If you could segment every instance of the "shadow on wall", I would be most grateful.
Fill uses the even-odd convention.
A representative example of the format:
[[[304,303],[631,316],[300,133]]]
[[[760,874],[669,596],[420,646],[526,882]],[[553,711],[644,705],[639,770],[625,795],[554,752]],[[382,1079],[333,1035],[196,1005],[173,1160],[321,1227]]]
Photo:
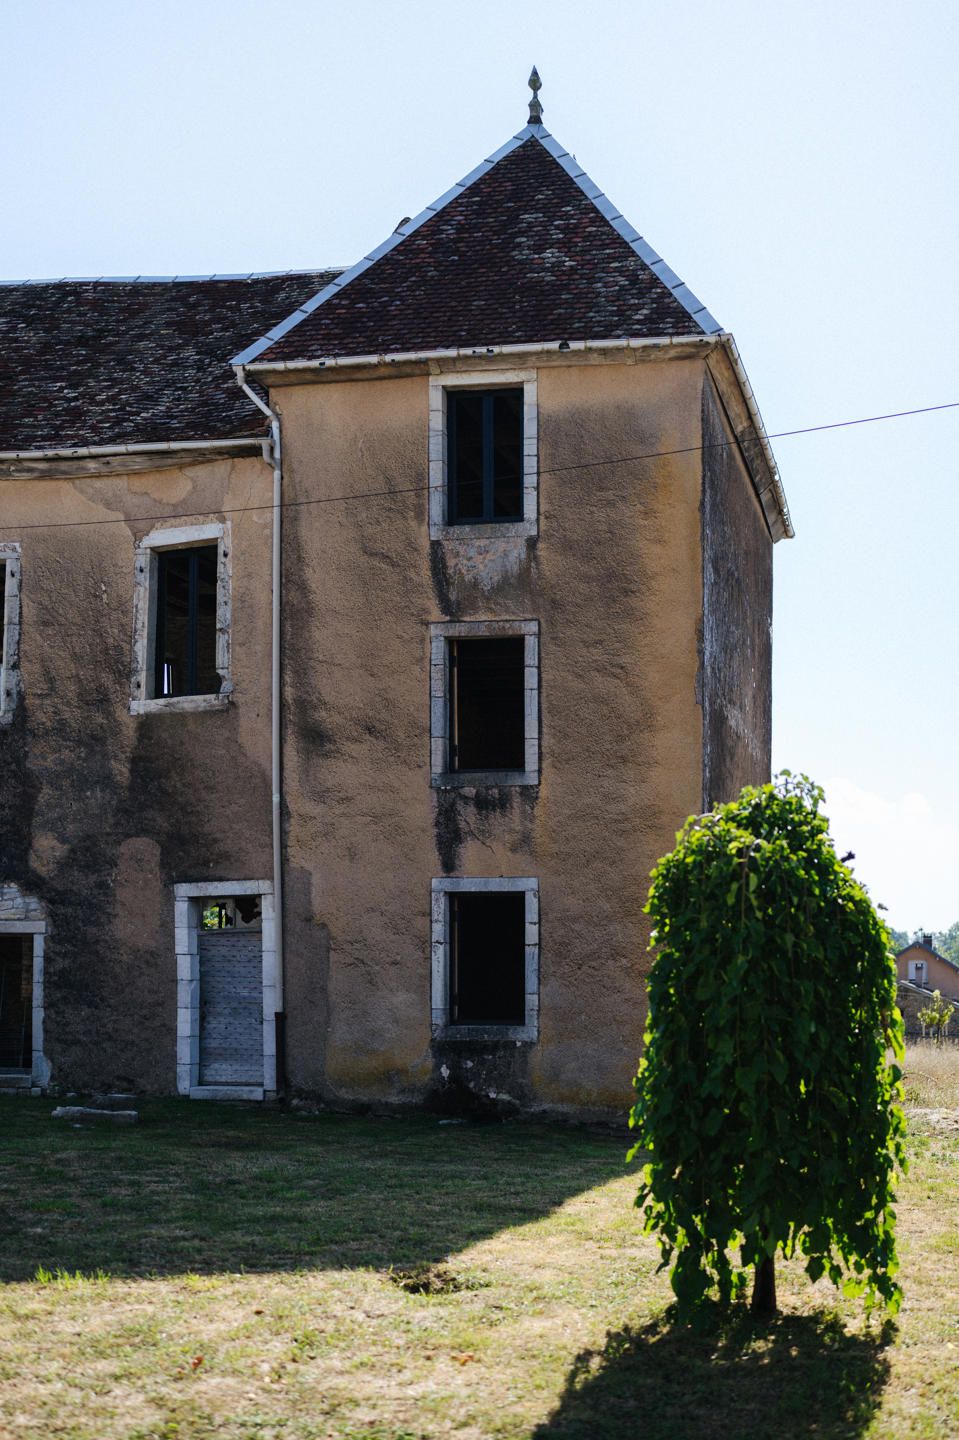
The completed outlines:
[[[624,1174],[624,1138],[522,1122],[476,1125],[419,1116],[388,1119],[327,1114],[305,1115],[251,1106],[172,1101],[141,1101],[139,1125],[75,1128],[51,1117],[53,1101],[17,1099],[3,1102],[4,1166],[0,1174],[0,1281],[32,1280],[38,1268],[126,1276],[322,1268],[412,1268],[436,1263],[499,1231],[541,1218],[575,1195]]]
[[[783,1318],[766,1327],[752,1323],[745,1313],[700,1332],[658,1321],[640,1329],[610,1333],[602,1351],[583,1351],[576,1359],[557,1411],[534,1432],[533,1440],[729,1440],[815,1437],[819,1440],[851,1440],[865,1433],[878,1408],[890,1368],[883,1352],[895,1335],[891,1322],[867,1335],[849,1334],[835,1316],[823,1312]]]

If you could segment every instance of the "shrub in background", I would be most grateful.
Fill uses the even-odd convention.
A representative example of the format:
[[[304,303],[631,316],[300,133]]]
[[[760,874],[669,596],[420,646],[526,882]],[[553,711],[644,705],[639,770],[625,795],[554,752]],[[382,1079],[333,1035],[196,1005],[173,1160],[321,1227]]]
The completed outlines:
[[[933,992],[930,1003],[917,1013],[917,1018],[922,1026],[924,1034],[927,1029],[931,1029],[937,1046],[941,1046],[948,1029],[953,1013],[953,1007],[950,1001],[944,998],[938,989]]]

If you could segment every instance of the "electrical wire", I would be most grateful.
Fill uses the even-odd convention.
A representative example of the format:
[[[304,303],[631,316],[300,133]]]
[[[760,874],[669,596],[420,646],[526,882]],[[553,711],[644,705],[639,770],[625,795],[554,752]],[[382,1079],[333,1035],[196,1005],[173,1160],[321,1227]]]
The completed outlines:
[[[11,531],[72,528],[114,524],[138,524],[149,521],[200,519],[209,516],[271,511],[274,507],[271,502],[261,504],[207,509],[203,511],[165,513],[65,521],[35,522],[8,525]],[[707,450],[737,447],[743,442],[734,439],[625,456],[593,459],[568,465],[537,469],[540,477],[703,452]],[[958,401],[768,433],[767,439],[780,439],[893,420],[959,408]],[[282,501],[281,508],[285,510],[310,506],[395,497],[424,492],[445,487],[425,484]],[[131,472],[119,470],[102,474],[63,476],[44,476],[4,477],[3,484],[31,483],[37,478],[53,483],[72,483],[78,480],[101,480],[110,478],[111,473],[123,479]]]

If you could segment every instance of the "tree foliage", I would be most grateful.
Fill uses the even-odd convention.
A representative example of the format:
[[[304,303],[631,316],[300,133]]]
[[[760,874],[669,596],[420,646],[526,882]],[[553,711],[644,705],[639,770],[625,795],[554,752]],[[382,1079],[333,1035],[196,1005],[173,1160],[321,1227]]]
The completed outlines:
[[[936,932],[929,932],[918,929],[911,933],[890,927],[891,946],[894,952],[898,953],[912,944],[921,941],[925,935],[929,935],[934,950],[954,963],[959,965],[959,922],[954,922],[947,930]]]
[[[898,930],[893,927],[889,927],[890,943],[891,948],[894,954],[897,954],[910,945],[912,938],[908,932],[903,930]]]
[[[940,954],[959,965],[959,922],[954,922],[947,930],[934,934],[934,947]]]
[[[654,869],[647,910],[654,922],[648,1020],[631,1121],[637,1136],[632,1153],[646,1160],[636,1204],[646,1207],[645,1230],[656,1233],[681,1311],[693,1310],[713,1292],[725,1303],[744,1294],[749,1266],[769,1269],[776,1253],[803,1255],[811,1280],[826,1274],[849,1295],[899,1308],[893,1183],[896,1164],[904,1166],[901,1096],[902,1021],[896,1006],[895,972],[886,931],[864,889],[835,854],[820,807],[824,793],[807,779],[784,772],[773,784],[745,789],[735,801],[687,821],[674,848]]]

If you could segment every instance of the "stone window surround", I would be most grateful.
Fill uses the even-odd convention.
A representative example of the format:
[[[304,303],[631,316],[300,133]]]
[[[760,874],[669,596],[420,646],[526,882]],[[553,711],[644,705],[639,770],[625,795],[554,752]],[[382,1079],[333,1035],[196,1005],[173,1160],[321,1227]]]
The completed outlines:
[[[232,692],[230,661],[232,551],[230,522],[221,522],[189,526],[157,528],[137,541],[134,572],[134,626],[130,713],[134,715],[222,709],[229,705]],[[156,551],[163,549],[190,548],[216,541],[218,548],[217,573],[216,667],[221,679],[221,690],[216,694],[157,697],[151,696],[155,655]]]
[[[538,785],[540,778],[539,700],[539,622],[535,620],[498,620],[485,621],[431,622],[430,627],[430,754],[431,787],[436,788],[459,788],[494,785]],[[524,636],[524,694],[525,770],[453,771],[449,768],[449,648],[447,642],[449,638],[504,638]]]
[[[50,1067],[44,1053],[44,953],[47,925],[40,902],[22,894],[16,886],[0,884],[0,935],[32,936],[32,1022],[31,1093],[38,1094],[49,1085]]]
[[[260,1100],[275,1096],[277,1086],[276,1049],[277,977],[275,943],[273,886],[271,881],[207,881],[179,883],[174,886],[175,942],[177,965],[177,1092],[195,1099],[239,1099]],[[261,901],[263,980],[263,1086],[203,1086],[199,1084],[200,992],[198,945],[201,901],[208,898],[224,898],[259,894]]]
[[[431,1031],[434,1039],[489,1041],[493,1040],[534,1041],[538,1040],[539,1004],[539,880],[534,877],[499,877],[493,878],[441,877],[431,881]],[[465,892],[525,892],[525,989],[526,1023],[521,1026],[456,1026],[449,1023],[449,947],[450,943],[449,894]]]
[[[443,374],[431,377],[429,384],[429,533],[431,539],[470,541],[480,538],[516,539],[534,537],[538,530],[538,427],[537,374],[536,370],[478,370]],[[487,390],[521,385],[524,393],[523,418],[523,521],[451,525],[447,523],[448,489],[446,394],[453,387]]]
[[[4,591],[0,598],[0,725],[11,723],[20,691],[19,651],[20,631],[21,548],[18,542],[1,542],[0,547],[0,561],[5,567]]]

